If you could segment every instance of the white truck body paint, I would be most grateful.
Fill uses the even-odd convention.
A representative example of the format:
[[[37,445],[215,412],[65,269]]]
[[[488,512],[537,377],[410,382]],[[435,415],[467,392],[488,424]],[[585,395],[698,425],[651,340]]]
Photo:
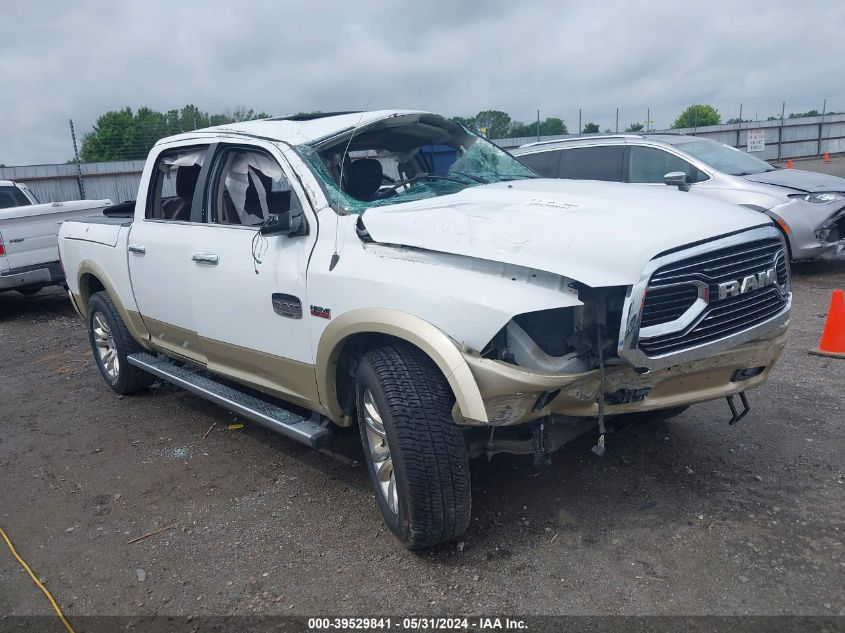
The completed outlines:
[[[466,353],[479,352],[515,316],[536,311],[582,306],[576,282],[595,288],[641,284],[644,269],[655,256],[681,247],[772,223],[764,215],[685,195],[668,188],[648,189],[608,183],[532,179],[473,186],[456,193],[418,201],[371,208],[360,214],[339,215],[329,204],[321,181],[291,145],[347,134],[354,128],[389,118],[414,119],[414,111],[382,111],[306,121],[254,121],[193,132],[161,141],[152,151],[144,170],[131,226],[68,222],[61,228],[61,249],[71,292],[78,293],[77,273],[88,263],[106,272],[123,307],[138,312],[145,323],[156,320],[195,335],[194,345],[209,341],[314,365],[321,340],[331,320],[362,307],[402,311],[435,326]],[[153,166],[162,151],[211,143],[249,145],[265,150],[279,163],[301,200],[309,230],[307,236],[268,236],[256,265],[253,261],[254,227],[144,219]],[[271,294],[289,294],[301,300],[302,320],[286,318],[272,311]],[[226,359],[199,356],[210,368],[227,376]],[[151,343],[164,352],[179,350],[179,341],[155,341]],[[196,253],[217,255],[216,266],[192,260]],[[372,241],[358,235],[359,219]],[[129,245],[146,247],[144,253],[128,252]],[[327,318],[312,315],[323,309]]]
[[[403,245],[500,262],[551,272],[597,287],[635,284],[647,262],[660,253],[676,246],[771,223],[764,215],[730,205],[695,198],[669,188],[637,188],[625,184],[570,180],[538,179],[493,184],[471,188],[453,195],[367,210],[363,215],[363,221],[371,236],[378,242]]]

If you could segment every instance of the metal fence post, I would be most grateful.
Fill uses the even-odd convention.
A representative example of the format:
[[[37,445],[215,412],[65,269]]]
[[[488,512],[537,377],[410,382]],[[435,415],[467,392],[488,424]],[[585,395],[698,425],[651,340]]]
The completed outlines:
[[[78,184],[80,199],[85,200],[85,193],[82,175],[81,165],[79,157],[73,121],[69,118],[70,129],[72,137],[76,166],[77,164],[78,180]]]
[[[818,139],[817,156],[821,156],[822,137],[823,131],[824,119],[826,111],[826,97],[824,101],[822,113],[821,117],[821,121],[819,124]]]

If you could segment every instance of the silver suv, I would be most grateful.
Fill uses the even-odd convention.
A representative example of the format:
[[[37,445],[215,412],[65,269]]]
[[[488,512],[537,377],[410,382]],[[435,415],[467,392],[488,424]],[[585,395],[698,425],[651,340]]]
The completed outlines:
[[[710,139],[679,134],[597,136],[528,144],[511,152],[524,163],[545,177],[613,181],[644,185],[672,185],[683,190],[743,206],[769,215],[786,237],[792,260],[833,259],[845,248],[845,178],[794,169],[780,169],[749,154]]]

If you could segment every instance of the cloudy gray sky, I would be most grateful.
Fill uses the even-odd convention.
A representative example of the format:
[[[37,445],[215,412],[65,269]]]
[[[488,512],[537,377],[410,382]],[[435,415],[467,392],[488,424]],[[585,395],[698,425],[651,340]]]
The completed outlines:
[[[645,119],[649,107],[656,127],[667,127],[684,106],[697,101],[717,106],[725,119],[736,116],[742,101],[745,115],[767,116],[779,112],[783,99],[788,112],[820,109],[826,97],[829,109],[845,110],[845,3],[829,0],[737,2],[562,2],[558,1],[490,2],[428,1],[407,3],[363,0],[335,2],[134,0],[106,2],[35,1],[6,3],[0,23],[0,162],[8,165],[62,162],[73,156],[67,120],[73,118],[80,132],[89,131],[100,113],[126,106],[165,110],[191,103],[214,113],[243,105],[278,115],[300,111],[400,107],[426,109],[449,115],[471,115],[485,108],[503,109],[519,120],[560,115],[575,132],[580,107],[586,120],[614,128],[615,108],[620,107],[620,126]]]

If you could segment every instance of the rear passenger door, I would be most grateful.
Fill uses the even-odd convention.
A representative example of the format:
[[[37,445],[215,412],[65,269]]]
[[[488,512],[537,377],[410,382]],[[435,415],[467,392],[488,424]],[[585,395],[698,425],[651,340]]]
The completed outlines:
[[[595,145],[597,146],[579,147],[559,150],[558,178],[580,179],[619,182],[623,181],[623,167],[624,145]]]
[[[194,264],[192,260],[202,233],[202,185],[207,173],[209,145],[194,145],[164,150],[153,158],[148,190],[137,203],[145,208],[144,217],[133,220],[128,239],[128,261],[132,288],[141,316],[154,344],[166,353],[204,364],[206,359],[198,334],[192,299],[193,288],[191,282]]]

